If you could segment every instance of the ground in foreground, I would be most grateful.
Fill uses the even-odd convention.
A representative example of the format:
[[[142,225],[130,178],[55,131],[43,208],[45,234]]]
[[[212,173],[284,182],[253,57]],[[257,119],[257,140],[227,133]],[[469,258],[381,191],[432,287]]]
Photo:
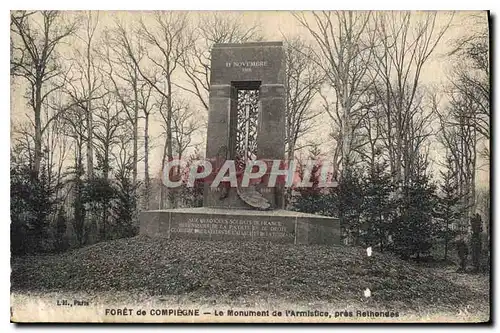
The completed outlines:
[[[146,301],[151,306],[189,304],[211,309],[221,306],[239,308],[276,308],[327,309],[333,311],[364,309],[405,313],[411,321],[431,320],[482,321],[489,320],[489,281],[487,276],[458,274],[453,270],[420,267],[384,253],[375,253],[370,257],[360,248],[313,245],[296,246],[267,243],[153,239],[140,236],[102,243],[56,255],[12,257],[11,289],[17,300],[48,296],[53,303],[63,295],[88,299],[95,304],[111,304],[115,301],[141,304]],[[364,297],[365,288],[371,289],[371,297]]]

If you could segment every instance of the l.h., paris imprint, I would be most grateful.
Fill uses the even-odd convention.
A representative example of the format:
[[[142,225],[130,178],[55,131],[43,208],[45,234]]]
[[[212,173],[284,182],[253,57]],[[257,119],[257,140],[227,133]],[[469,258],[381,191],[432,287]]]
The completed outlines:
[[[336,11],[292,12],[70,11],[11,11],[11,318],[12,322],[243,323],[313,323],[490,322],[490,61],[489,12]]]

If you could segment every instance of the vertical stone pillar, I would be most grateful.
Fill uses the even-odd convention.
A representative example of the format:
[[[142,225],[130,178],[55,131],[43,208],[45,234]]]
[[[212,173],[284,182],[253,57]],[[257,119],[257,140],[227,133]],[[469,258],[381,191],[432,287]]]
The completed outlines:
[[[221,167],[223,163],[229,155],[230,144],[229,140],[231,107],[233,103],[231,97],[232,88],[230,84],[212,84],[210,88],[209,97],[209,108],[207,132],[207,136],[206,155],[208,159],[212,161],[212,170],[214,171]],[[210,182],[204,183],[204,193],[203,206],[210,207],[217,205],[217,197],[221,195],[210,188]]]
[[[259,129],[257,139],[257,158],[264,160],[283,160],[285,152],[285,110],[286,106],[285,93],[285,89],[283,84],[262,84],[260,88],[261,117],[259,125]],[[274,208],[282,208],[283,186],[277,183],[275,188],[271,188],[268,190],[261,190],[264,197],[271,202]]]
[[[262,84],[260,88],[261,117],[260,120],[258,138],[258,158],[265,159],[280,159],[284,158],[285,148],[285,90],[283,84]]]
[[[215,44],[212,50],[211,65],[209,115],[207,133],[207,141],[206,158],[224,163],[225,159],[234,159],[235,155],[237,110],[237,89],[256,89],[260,87],[260,106],[259,125],[257,139],[257,159],[283,159],[285,148],[285,90],[283,85],[285,75],[283,42],[260,42],[258,43],[230,44]],[[204,206],[222,208],[251,208],[238,197],[236,189],[230,189],[227,196],[223,197],[223,190],[215,191],[206,183],[204,189]],[[261,187],[260,191],[271,204],[273,208],[281,208],[280,189]],[[214,164],[214,170],[221,166]]]
[[[224,158],[226,158],[225,154],[229,148],[229,139],[230,123],[229,123],[231,108],[231,94],[232,88],[230,84],[218,84],[216,85],[211,85],[209,97],[209,112],[208,117],[207,140],[206,153],[207,157],[215,157],[224,154]]]

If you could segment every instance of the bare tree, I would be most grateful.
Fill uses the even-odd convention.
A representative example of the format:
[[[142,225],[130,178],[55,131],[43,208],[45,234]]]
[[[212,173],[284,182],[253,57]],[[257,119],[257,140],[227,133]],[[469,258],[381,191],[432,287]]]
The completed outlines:
[[[117,137],[118,140],[117,147],[112,153],[115,162],[116,168],[115,176],[122,179],[128,179],[132,170],[134,161],[133,153],[129,153],[132,151],[131,146],[133,145],[133,141],[130,130],[123,130]]]
[[[150,118],[156,108],[156,106],[153,100],[153,87],[145,82],[144,81],[140,89],[140,94],[139,107],[143,114],[144,122],[144,195],[143,200],[145,209],[149,209],[150,186],[149,163],[150,137],[149,128]]]
[[[193,45],[181,58],[181,65],[187,78],[187,84],[178,85],[178,87],[194,95],[208,112],[209,108],[208,97],[210,86],[211,58],[211,51],[214,44],[223,43],[241,43],[261,40],[260,25],[256,22],[246,25],[242,24],[241,18],[241,14],[231,13],[208,12],[199,14],[197,28],[193,37]]]
[[[54,79],[61,74],[61,68],[57,62],[56,47],[76,31],[76,22],[66,22],[58,11],[48,11],[34,12],[16,11],[11,13],[11,30],[12,36],[11,64],[12,74],[27,81],[28,85],[27,92],[29,104],[33,110],[34,136],[34,152],[32,169],[34,174],[38,175],[42,158],[42,136],[49,123],[56,117],[48,119],[46,123],[42,125],[42,105],[50,94],[62,86],[54,83]]]
[[[196,115],[201,111],[192,109],[189,104],[183,101],[176,103],[174,103],[173,124],[174,150],[178,159],[182,159],[186,150],[196,144],[193,140],[194,134],[201,128],[202,124],[200,117]]]
[[[110,176],[113,166],[113,153],[115,149],[121,142],[121,133],[124,126],[125,128],[126,119],[124,116],[124,112],[117,100],[117,96],[111,93],[103,97],[100,107],[94,115],[94,131],[96,154],[99,169],[103,171],[100,180],[108,189],[111,187]],[[102,239],[106,239],[107,235],[107,229],[111,195],[110,197],[109,192],[103,191],[102,195],[100,199],[101,203],[101,219],[99,231]]]
[[[353,163],[353,145],[355,134],[365,114],[365,109],[360,103],[360,99],[371,86],[372,80],[368,80],[368,63],[373,59],[373,51],[374,35],[369,28],[371,14],[363,12],[324,12],[313,12],[311,21],[303,14],[293,14],[297,20],[309,33],[314,39],[316,46],[313,50],[313,55],[312,59],[321,69],[325,73],[328,87],[323,95],[324,109],[339,129],[338,135],[332,135],[337,140],[337,145],[340,149],[340,161],[333,161],[342,166],[342,170],[347,170]],[[326,94],[334,96],[330,99]]]
[[[286,71],[286,135],[285,139],[287,155],[288,160],[294,160],[295,152],[297,148],[297,141],[303,134],[309,132],[313,126],[313,119],[318,116],[320,112],[312,108],[312,103],[319,90],[324,78],[317,65],[309,60],[312,56],[312,52],[308,47],[303,40],[298,37],[290,38],[285,37],[286,53],[285,61]]]
[[[34,138],[32,126],[30,122],[27,119],[26,121],[13,124],[12,128],[12,132],[11,159],[12,163],[19,164],[27,164],[31,170],[33,167],[34,159],[33,155],[34,149]]]
[[[374,54],[372,77],[378,84],[373,85],[379,104],[383,109],[385,117],[383,124],[383,140],[388,152],[391,170],[397,182],[406,182],[412,171],[413,162],[418,154],[415,149],[426,134],[417,132],[427,125],[430,115],[425,115],[426,119],[415,120],[415,117],[420,117],[422,96],[419,87],[422,70],[450,25],[452,17],[443,27],[437,27],[436,13],[419,14],[419,17],[415,17],[409,12],[396,12],[394,13],[378,13],[375,18],[376,34],[377,43]]]
[[[116,95],[112,94],[108,94],[102,98],[102,103],[95,114],[94,129],[96,155],[103,173],[103,177],[107,182],[112,167],[111,154],[114,148],[119,142],[118,138],[121,129],[124,125],[125,118],[120,104],[116,100]]]
[[[54,196],[59,199],[60,188],[63,183],[64,170],[63,168],[72,146],[64,132],[64,122],[60,120],[60,117],[55,117],[54,114],[59,112],[59,108],[54,108],[49,105],[49,103],[44,103],[43,110],[43,119],[46,124],[48,119],[54,118],[54,121],[50,122],[46,129],[44,130],[42,150],[46,155],[46,168],[48,183],[54,185],[55,191]],[[58,93],[52,96],[51,99],[60,99],[62,94],[59,90]]]
[[[489,145],[490,135],[490,82],[489,61],[490,53],[489,49],[488,32],[484,25],[484,14],[467,18],[475,24],[467,35],[454,41],[455,47],[450,54],[456,60],[455,65],[449,78],[450,87],[446,93],[449,100],[444,112],[440,114],[441,126],[441,141],[448,152],[452,155],[455,166],[459,189],[469,220],[476,214],[478,207],[477,202],[476,173],[480,168],[478,161],[480,157],[484,158],[488,165],[490,158]],[[468,221],[463,221],[462,226],[465,230]],[[480,147],[480,143],[484,143],[484,151]]]
[[[194,111],[186,101],[180,100],[173,103],[172,123],[173,145],[173,150],[175,153],[175,158],[181,160],[183,157],[187,149],[196,145],[196,142],[193,142],[193,138],[195,134],[203,125],[200,117],[195,114],[201,111]],[[158,108],[159,113],[163,121],[162,126],[164,130],[163,134],[167,133],[167,111],[165,105],[165,98],[161,98]],[[180,166],[179,165],[172,176],[177,177],[181,174]],[[167,160],[167,154],[166,145],[165,143],[163,153],[163,160]]]
[[[375,169],[379,163],[379,159],[383,154],[383,145],[382,140],[384,117],[382,107],[377,103],[377,99],[372,87],[371,89],[367,90],[360,102],[364,107],[365,112],[359,125],[358,139],[353,150],[360,156],[360,160],[367,164],[368,168],[367,169],[371,171]]]
[[[484,17],[485,13],[481,15],[472,15],[468,17],[474,24],[474,28],[465,36],[454,41],[455,47],[449,55],[457,60],[449,80],[454,94],[459,94],[472,103],[469,115],[479,135],[478,139],[490,140],[490,57],[488,29],[486,29]],[[481,156],[489,161],[490,156],[488,144],[481,153]]]
[[[445,148],[446,153],[452,163],[454,173],[458,187],[459,196],[462,200],[464,209],[467,213],[466,215],[469,219],[475,214],[477,154],[478,131],[475,125],[475,119],[472,115],[475,111],[475,104],[474,100],[468,98],[467,94],[456,93],[448,96],[450,100],[444,110],[440,110],[438,101],[434,97],[433,104],[434,110],[438,114],[440,122],[440,130],[438,139]],[[462,231],[466,231],[468,222],[465,217],[461,225]]]
[[[67,88],[66,90],[74,104],[85,110],[86,131],[87,129],[86,142],[86,148],[87,178],[92,179],[94,175],[94,165],[93,114],[97,107],[94,103],[99,101],[107,92],[102,92],[103,82],[103,78],[100,70],[96,53],[95,36],[99,20],[99,15],[88,11],[85,15],[83,22],[83,31],[80,33],[76,33],[77,39],[82,43],[83,47],[74,49],[75,56],[72,62],[72,77],[66,83]]]
[[[73,157],[74,159],[73,166],[69,168],[68,173],[71,177],[67,183],[71,185],[68,190],[68,196],[71,192],[72,202],[71,204],[73,217],[73,228],[79,245],[81,246],[87,242],[89,235],[85,228],[85,207],[83,201],[84,184],[82,178],[84,175],[84,170],[83,159],[85,142],[87,141],[87,133],[85,125],[86,114],[83,109],[73,104],[71,100],[65,108],[65,112],[61,114],[60,122],[66,136],[72,139]]]
[[[134,162],[132,168],[132,175],[133,183],[136,184],[137,180],[138,148],[139,129],[138,128],[140,113],[140,88],[143,87],[143,81],[139,72],[139,67],[145,55],[145,51],[138,35],[120,23],[116,22],[116,28],[105,32],[103,41],[104,47],[101,56],[107,65],[107,74],[114,86],[114,90],[132,128],[132,157]]]
[[[145,51],[148,64],[143,65],[139,65],[139,60],[135,54],[129,54],[142,78],[149,84],[150,84],[159,95],[165,98],[165,104],[166,116],[165,120],[166,126],[166,139],[165,144],[166,158],[162,162],[162,171],[167,159],[170,160],[173,158],[173,140],[172,131],[173,103],[174,73],[178,67],[182,58],[186,53],[192,44],[192,40],[188,25],[187,14],[178,12],[154,12],[152,20],[145,21],[141,20],[138,32],[140,36],[149,47]],[[127,49],[132,49],[129,39],[123,39]],[[145,71],[148,65],[150,65],[149,71]],[[164,195],[164,188],[162,187],[162,198]],[[171,203],[173,198],[169,196]],[[158,77],[155,73],[159,73]]]

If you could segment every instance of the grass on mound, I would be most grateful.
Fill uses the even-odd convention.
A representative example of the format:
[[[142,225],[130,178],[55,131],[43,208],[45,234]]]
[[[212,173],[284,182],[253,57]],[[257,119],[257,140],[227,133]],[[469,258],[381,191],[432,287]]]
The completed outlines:
[[[324,301],[331,302],[351,300],[358,302],[379,302],[387,307],[417,309],[422,307],[447,308],[463,306],[482,296],[466,287],[457,285],[427,269],[413,265],[388,254],[375,253],[369,258],[363,248],[335,247],[324,245],[291,245],[249,242],[151,239],[144,236],[105,242],[55,255],[12,257],[11,291],[78,291],[90,293],[135,290],[154,295],[196,295],[200,297],[227,297],[231,298],[258,297],[303,301]],[[372,297],[367,301],[363,296],[363,291],[368,287],[372,292]]]

